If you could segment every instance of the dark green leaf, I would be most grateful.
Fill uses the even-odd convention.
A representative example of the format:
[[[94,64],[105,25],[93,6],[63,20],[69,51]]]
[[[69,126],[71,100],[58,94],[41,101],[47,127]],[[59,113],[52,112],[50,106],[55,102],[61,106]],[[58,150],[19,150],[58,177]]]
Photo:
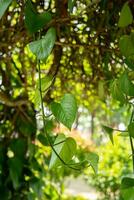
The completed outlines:
[[[56,33],[55,28],[50,28],[47,32],[45,36],[41,39],[36,41],[31,42],[29,45],[29,47],[33,54],[36,55],[37,58],[42,60],[46,60],[50,54],[54,46],[56,38]]]
[[[12,1],[13,0],[0,0],[0,19],[1,19],[6,10]]]
[[[122,179],[121,186],[121,194],[124,199],[125,200],[133,200],[134,196],[134,178],[131,177],[133,176],[129,177],[125,177]]]
[[[50,13],[49,12],[45,12],[40,14],[36,12],[36,10],[33,6],[33,5],[30,0],[27,0],[25,8],[25,23],[27,28],[30,33],[34,33],[41,29],[42,28],[49,22],[50,22],[52,18]]]
[[[130,59],[125,59],[124,61],[127,66],[131,69],[134,70],[134,65],[133,61],[129,60]]]
[[[51,108],[52,112],[58,121],[59,121],[64,124],[67,128],[71,129],[73,123],[75,119],[77,111],[77,105],[76,100],[73,95],[69,94],[65,94],[63,98],[60,103],[55,103],[54,101],[51,105]]]
[[[133,122],[128,125],[128,129],[130,136],[134,138],[134,122]]]
[[[27,148],[26,144],[27,145],[25,140],[23,139],[13,139],[11,142],[10,147],[13,152],[14,152],[15,156],[19,158],[23,158],[24,157],[26,152],[26,146]]]
[[[113,132],[114,130],[110,127],[102,125],[102,127],[104,130],[108,135],[112,143],[113,145],[114,143],[113,136]]]
[[[13,183],[13,187],[16,189],[18,188],[20,183],[19,182],[20,177],[22,172],[23,165],[22,160],[21,160],[18,158],[12,157],[14,158],[10,158],[8,161],[10,176],[11,179]]]
[[[55,146],[54,147],[55,150],[60,157],[65,163],[69,163],[72,158],[74,155],[76,151],[76,143],[74,139],[70,137],[66,138],[65,135],[61,134],[59,135],[58,135],[54,143]],[[59,158],[57,156],[53,150],[50,162],[50,168],[60,166],[64,165],[63,164]]]
[[[73,10],[74,5],[76,0],[68,0],[68,8],[71,13]]]
[[[121,11],[119,20],[118,25],[120,27],[125,27],[132,23],[133,19],[133,16],[128,4],[128,2],[126,2],[123,6],[123,7]]]
[[[119,47],[122,54],[127,58],[132,57],[130,56],[134,55],[134,43],[132,43],[132,37],[128,35],[123,35],[120,39],[119,43]]]

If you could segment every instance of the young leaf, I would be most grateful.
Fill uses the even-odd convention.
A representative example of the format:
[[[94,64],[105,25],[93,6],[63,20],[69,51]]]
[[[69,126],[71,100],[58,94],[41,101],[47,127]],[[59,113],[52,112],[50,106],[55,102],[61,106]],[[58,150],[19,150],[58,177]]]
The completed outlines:
[[[120,27],[125,27],[132,23],[133,19],[133,17],[132,13],[128,4],[128,2],[126,2],[123,6],[122,10],[121,11],[119,20],[118,25]]]
[[[96,174],[98,170],[98,168],[99,156],[95,153],[91,152],[90,153],[86,153],[86,159],[93,169]]]
[[[134,138],[134,122],[133,122],[129,124],[128,127],[128,131],[130,135],[130,136]]]
[[[114,143],[113,136],[113,132],[114,130],[110,127],[102,125],[102,127],[104,130],[108,135],[112,143],[113,145]]]
[[[130,177],[125,177],[122,179],[121,186],[121,194],[124,199],[125,200],[133,200],[134,194],[134,178]]]
[[[42,60],[46,60],[50,54],[54,46],[56,38],[56,32],[55,28],[50,28],[47,32],[45,36],[41,39],[36,41],[31,42],[29,45],[29,47],[33,54],[36,55],[37,58]]]
[[[127,73],[125,72],[120,76],[119,81],[119,85],[123,93],[129,96],[134,96],[134,85],[130,80]]]
[[[0,19],[1,19],[5,12],[8,7],[12,1],[13,0],[0,0]]]
[[[51,105],[51,109],[53,114],[59,122],[63,123],[67,128],[71,130],[72,125],[75,119],[77,111],[77,105],[76,100],[72,94],[65,94],[63,98],[60,103],[52,102]]]
[[[76,151],[76,143],[74,139],[70,137],[66,138],[65,135],[61,134],[59,135],[58,135],[54,143],[55,146],[54,147],[55,150],[60,157],[65,163],[69,163],[72,158],[74,155]],[[55,167],[62,166],[63,164],[59,158],[57,156],[53,150],[51,157],[50,164],[50,168]]]
[[[68,8],[71,13],[73,10],[74,5],[76,0],[68,0]]]
[[[31,34],[36,32],[42,28],[49,22],[51,21],[52,17],[50,13],[48,12],[40,13],[42,14],[37,13],[37,12],[33,6],[32,2],[29,0],[27,0],[25,7],[25,23],[26,27]]]

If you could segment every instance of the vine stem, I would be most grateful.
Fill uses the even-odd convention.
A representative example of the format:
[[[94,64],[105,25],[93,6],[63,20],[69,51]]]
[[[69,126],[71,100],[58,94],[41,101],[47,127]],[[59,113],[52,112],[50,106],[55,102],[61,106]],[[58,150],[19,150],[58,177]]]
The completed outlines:
[[[46,128],[45,115],[44,111],[43,98],[42,92],[41,77],[41,71],[40,64],[40,60],[37,61],[38,68],[39,82],[39,88],[41,103],[42,116],[44,129],[46,136],[51,148],[52,148],[53,151],[59,159],[63,164],[64,165],[74,170],[80,171],[80,169],[73,167],[66,163],[60,156],[55,149],[52,143],[51,142],[49,135]]]
[[[134,149],[133,140],[130,134],[129,133],[130,144],[131,146],[132,158],[133,172],[134,174]],[[134,107],[133,105],[132,115],[131,113],[130,123],[132,123],[134,114]]]

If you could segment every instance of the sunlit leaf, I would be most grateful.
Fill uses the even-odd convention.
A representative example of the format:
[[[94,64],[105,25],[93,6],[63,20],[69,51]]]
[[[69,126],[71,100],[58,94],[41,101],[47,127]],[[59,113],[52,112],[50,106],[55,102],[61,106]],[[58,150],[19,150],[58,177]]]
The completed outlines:
[[[98,170],[98,168],[99,156],[95,153],[91,152],[90,153],[86,153],[86,159],[89,164],[90,164],[96,174]]]
[[[126,2],[123,6],[122,10],[121,11],[119,20],[118,25],[120,27],[125,27],[132,23],[133,19],[133,17],[132,13],[128,4],[128,2]]]
[[[42,28],[49,22],[51,21],[52,17],[50,13],[48,12],[40,13],[42,14],[37,13],[37,12],[30,0],[27,0],[25,8],[25,24],[27,28],[30,33],[34,33],[41,29]]]
[[[42,60],[46,60],[50,54],[54,46],[56,38],[56,32],[55,28],[50,28],[47,32],[45,36],[43,38],[36,41],[34,41],[29,44],[29,47],[33,54],[36,55],[37,58]]]
[[[67,128],[71,129],[73,123],[76,117],[77,109],[77,105],[76,100],[74,96],[70,94],[65,94],[63,98],[60,103],[56,103],[56,102],[51,103],[51,108],[52,112],[58,121],[64,124]]]
[[[76,143],[74,139],[70,137],[66,138],[65,135],[61,134],[59,135],[58,135],[54,143],[54,148],[57,153],[60,157],[65,163],[69,163],[72,158],[75,154],[76,150]],[[50,168],[55,167],[62,166],[63,164],[59,158],[57,156],[53,150],[50,162]]]
[[[13,0],[0,0],[0,19],[1,19],[5,12],[8,7],[12,1]]]

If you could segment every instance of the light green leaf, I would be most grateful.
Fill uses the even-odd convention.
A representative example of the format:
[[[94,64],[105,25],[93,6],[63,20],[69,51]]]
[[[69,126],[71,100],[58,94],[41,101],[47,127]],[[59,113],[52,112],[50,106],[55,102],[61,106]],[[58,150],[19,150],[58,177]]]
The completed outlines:
[[[90,153],[86,153],[86,157],[85,155],[86,159],[93,169],[96,174],[98,170],[98,168],[99,156],[95,153],[91,152]]]
[[[122,179],[121,186],[121,194],[124,200],[133,200],[134,196],[134,177],[133,179],[131,174],[131,177],[125,177]]]
[[[1,19],[5,12],[8,7],[12,1],[13,0],[0,0],[0,19]]]
[[[120,27],[125,27],[132,23],[133,19],[133,17],[132,13],[128,4],[128,2],[126,2],[123,6],[122,10],[121,11],[119,20],[118,25]]]
[[[120,38],[119,43],[119,47],[122,54],[123,55],[127,58],[132,57],[130,56],[134,55],[134,44],[132,40],[132,33],[129,37],[129,35],[124,35]]]
[[[129,96],[134,96],[134,85],[130,80],[128,76],[128,74],[129,73],[125,72],[120,76],[119,81],[119,86],[124,94],[125,94]]]
[[[51,109],[53,114],[59,122],[63,123],[67,128],[71,129],[73,123],[76,117],[77,109],[77,105],[75,97],[71,94],[65,94],[63,98],[60,103],[56,103],[56,102],[51,103]]]
[[[125,97],[119,86],[119,80],[117,80],[115,79],[111,84],[110,90],[111,90],[112,97],[117,100],[121,102],[123,105],[126,101]]]
[[[25,7],[25,24],[27,28],[30,33],[34,33],[41,29],[42,28],[49,22],[51,21],[52,17],[50,13],[48,12],[40,13],[42,14],[37,13],[37,12],[30,0],[27,0]]]
[[[65,135],[61,134],[59,135],[58,135],[54,143],[54,146],[53,146],[55,150],[62,160],[67,164],[71,161],[72,157],[75,155],[76,149],[76,143],[74,139],[70,137],[66,138]],[[63,164],[59,158],[57,156],[53,150],[51,157],[50,164],[50,168],[55,167],[62,166]]]
[[[113,132],[114,130],[110,127],[102,125],[102,127],[104,130],[108,135],[112,143],[113,145],[114,143],[113,136]]]
[[[50,54],[54,46],[56,38],[56,32],[55,28],[50,28],[47,32],[45,36],[41,39],[36,41],[31,42],[29,45],[29,47],[33,54],[36,55],[37,58],[42,60],[46,60]]]
[[[101,100],[104,100],[105,98],[105,94],[104,85],[104,81],[99,81],[98,84],[98,95]]]
[[[129,124],[128,127],[128,131],[130,135],[130,136],[134,138],[134,122],[133,122]]]

